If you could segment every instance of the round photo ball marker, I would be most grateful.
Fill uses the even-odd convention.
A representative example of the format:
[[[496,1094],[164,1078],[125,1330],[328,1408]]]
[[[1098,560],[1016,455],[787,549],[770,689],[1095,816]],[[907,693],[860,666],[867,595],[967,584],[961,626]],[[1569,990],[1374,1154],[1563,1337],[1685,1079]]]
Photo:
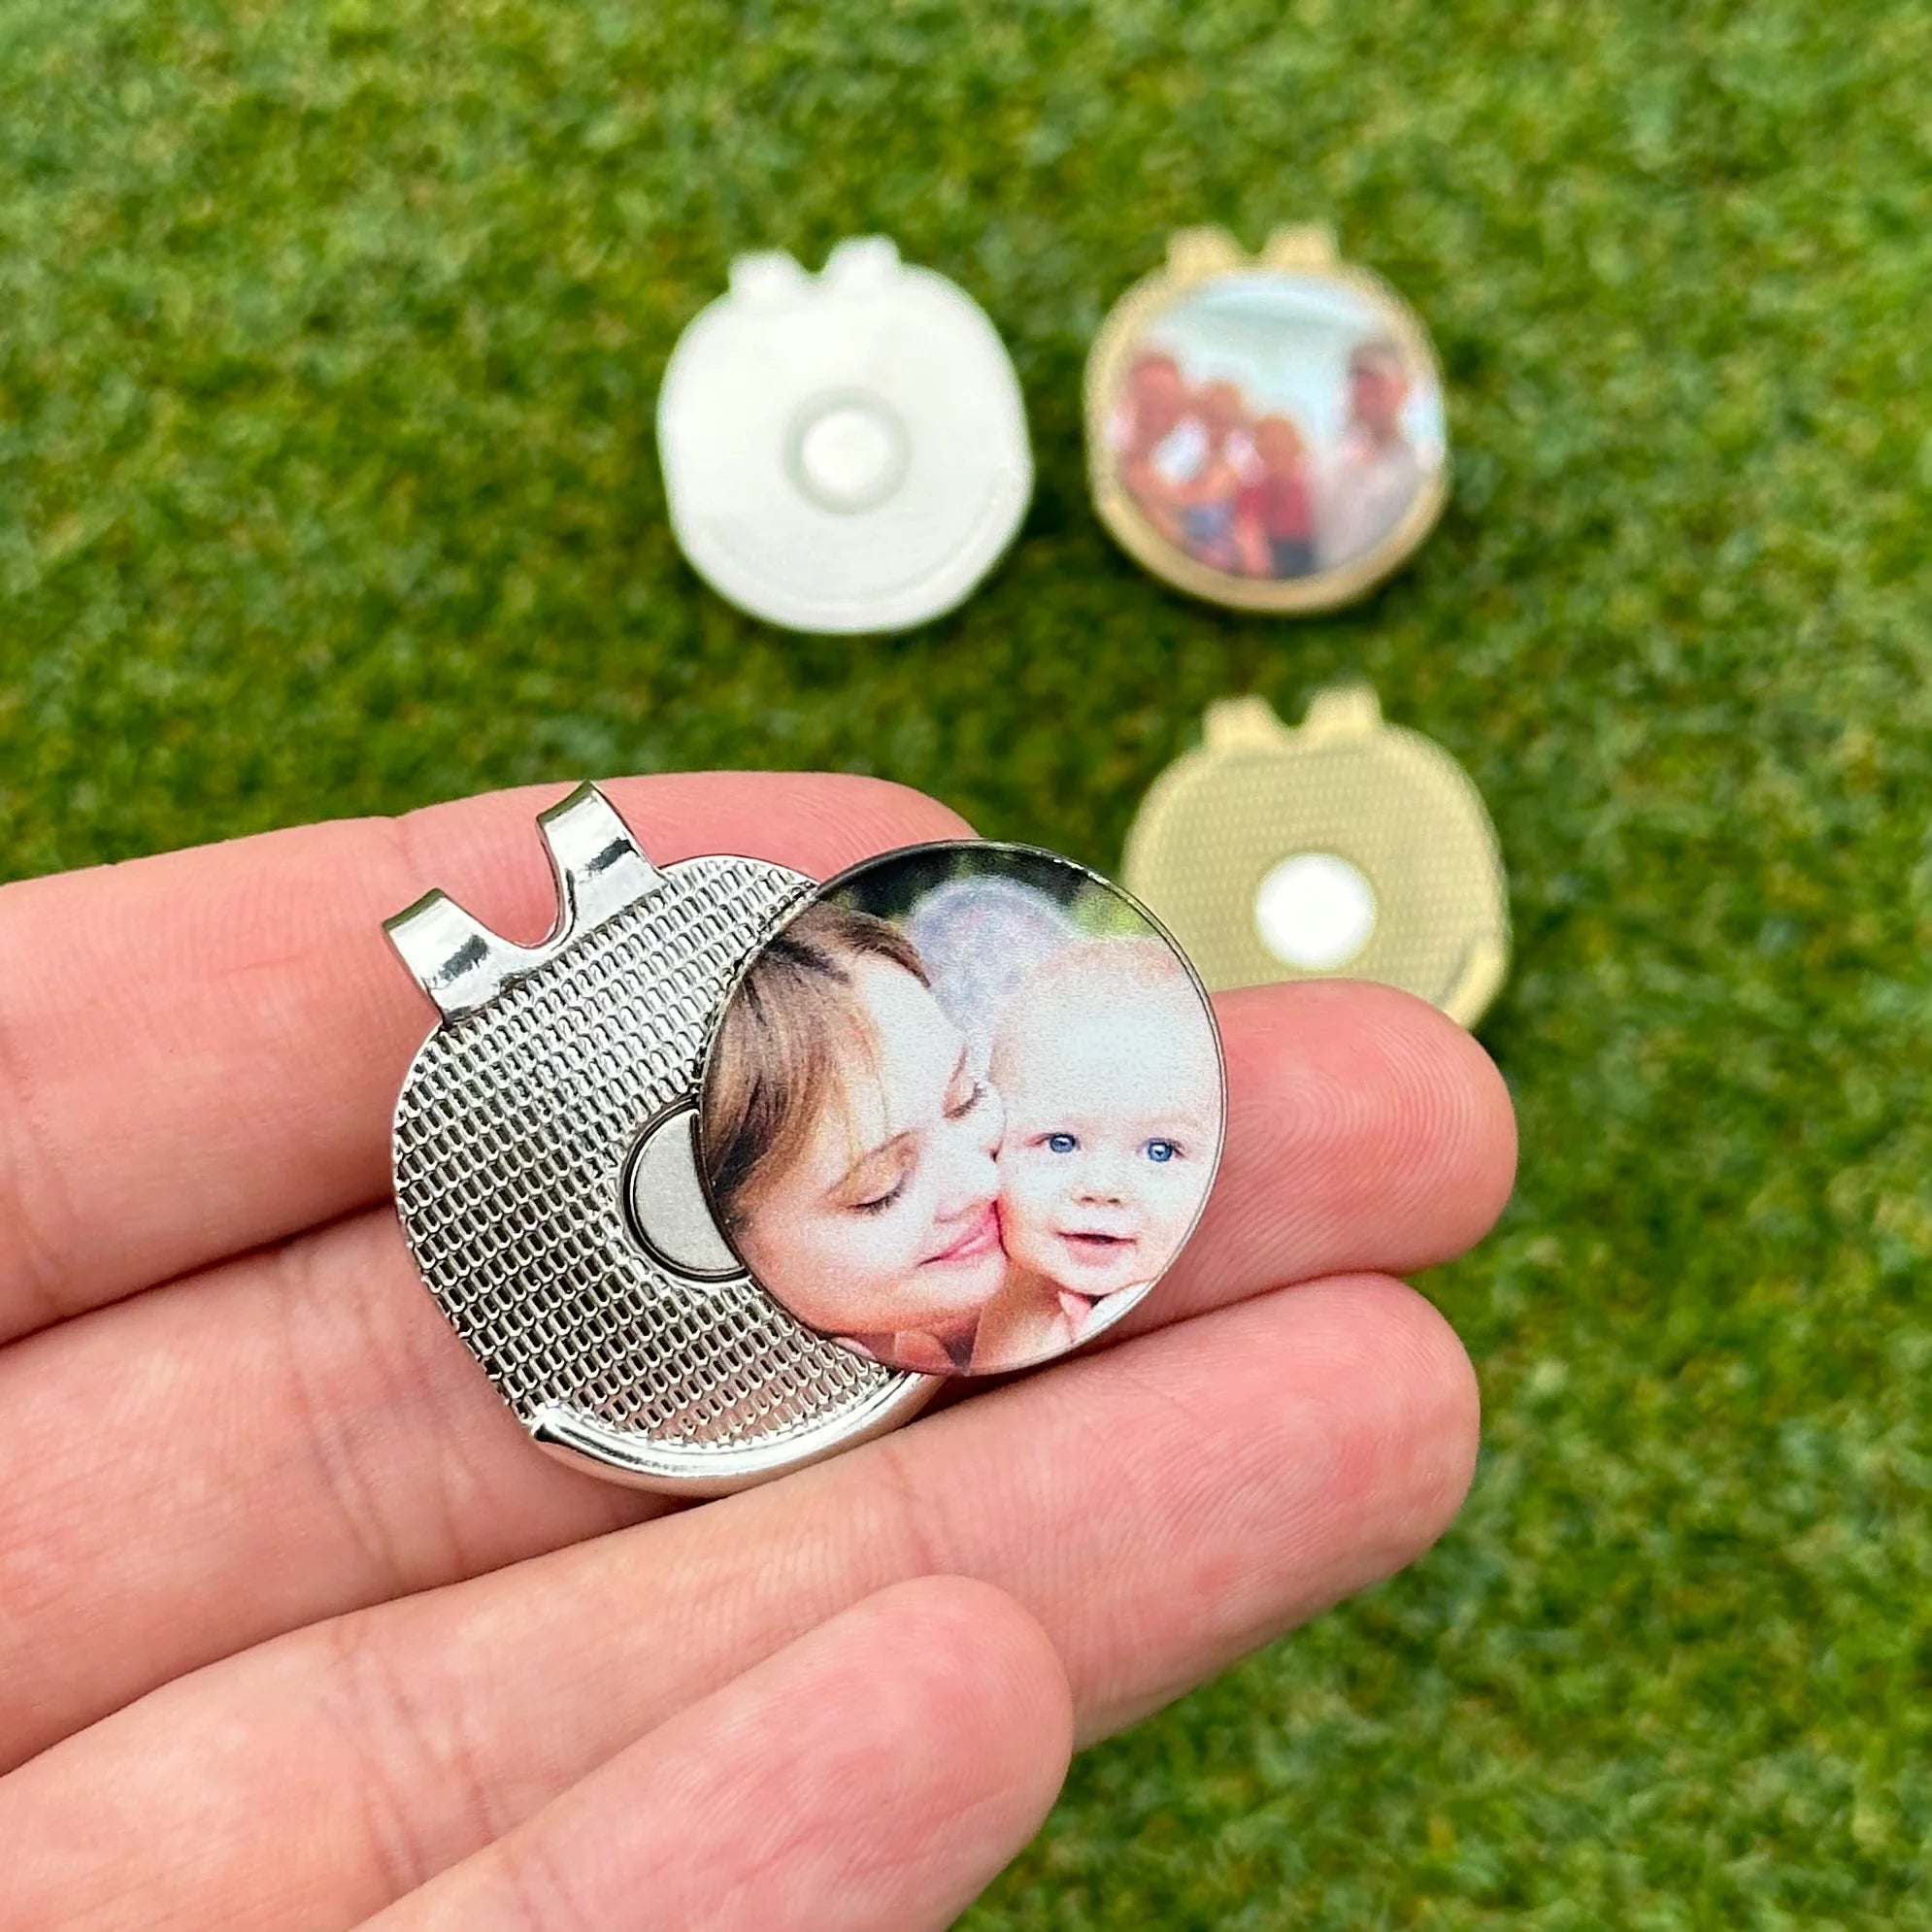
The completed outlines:
[[[1222,700],[1208,710],[1202,746],[1183,754],[1153,782],[1129,830],[1122,873],[1129,886],[1164,918],[1213,989],[1340,975],[1378,981],[1424,997],[1467,1027],[1481,1018],[1505,982],[1510,954],[1507,884],[1495,830],[1474,783],[1443,748],[1417,732],[1385,723],[1372,689],[1353,683],[1317,692],[1300,730],[1287,728],[1260,696]]]
[[[1288,615],[1325,611],[1361,597],[1404,563],[1433,528],[1447,500],[1449,470],[1443,374],[1417,316],[1378,276],[1340,259],[1325,229],[1282,230],[1257,256],[1249,256],[1220,229],[1177,233],[1164,267],[1133,286],[1109,315],[1089,353],[1084,389],[1088,460],[1095,508],[1112,534],[1143,565],[1180,589],[1225,606]]]
[[[872,236],[839,243],[816,278],[783,251],[744,255],[732,263],[729,289],[690,322],[673,350],[659,396],[657,430],[672,526],[686,558],[717,592],[753,616],[799,632],[853,635],[904,630],[946,613],[969,594],[1013,541],[1031,495],[1033,472],[1021,393],[1009,355],[988,317],[958,286],[935,272],[903,263],[892,241]]]
[[[982,1375],[1026,1368],[1080,1347],[1119,1320],[1162,1277],[1188,1239],[1211,1190],[1225,1129],[1225,1082],[1218,1032],[1204,985],[1167,932],[1120,888],[1066,858],[1026,847],[960,840],[902,849],[860,864],[816,889],[754,950],[721,1003],[698,1096],[697,1161],[716,1223],[750,1280],[807,1328],[882,1366],[927,1375]]]

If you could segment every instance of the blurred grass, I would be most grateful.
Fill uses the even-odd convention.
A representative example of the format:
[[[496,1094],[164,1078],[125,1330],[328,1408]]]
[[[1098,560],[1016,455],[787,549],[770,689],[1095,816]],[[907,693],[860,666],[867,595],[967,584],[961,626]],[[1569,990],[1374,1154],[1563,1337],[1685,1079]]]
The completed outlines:
[[[982,827],[1112,866],[1132,803],[1216,694],[1255,687],[1295,716],[1312,686],[1352,669],[1467,763],[1492,803],[1513,869],[1520,966],[1485,1035],[1517,1088],[1526,1139],[1522,1189],[1498,1238],[1431,1284],[1482,1366],[1486,1459],[1463,1522],[1426,1563],[1084,1760],[1047,1834],[971,1920],[991,1928],[1920,1925],[1932,1798],[1928,1047],[1932,776],[1932,11],[1920,4],[1348,4],[725,6],[715,0],[346,0],[300,10],[196,0],[0,0],[0,873],[17,875],[523,780],[716,763],[826,765],[885,773],[946,795]],[[1029,396],[1042,483],[1016,554],[960,615],[888,645],[792,640],[739,618],[683,569],[666,531],[650,416],[667,349],[741,249],[783,245],[814,265],[839,235],[878,230],[966,284],[1008,335]],[[1252,243],[1279,219],[1327,219],[1431,321],[1450,378],[1456,501],[1419,565],[1363,611],[1290,627],[1222,616],[1163,594],[1108,547],[1083,500],[1077,393],[1085,341],[1172,226],[1220,218]]]

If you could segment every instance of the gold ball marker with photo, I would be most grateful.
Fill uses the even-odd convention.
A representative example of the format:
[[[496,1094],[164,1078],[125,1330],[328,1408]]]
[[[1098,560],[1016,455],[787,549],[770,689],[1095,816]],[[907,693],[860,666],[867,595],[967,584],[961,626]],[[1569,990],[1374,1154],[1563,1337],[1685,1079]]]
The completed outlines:
[[[1327,229],[1284,228],[1250,257],[1221,229],[1197,227],[1174,235],[1164,266],[1133,286],[1110,314],[1090,350],[1084,385],[1089,474],[1097,512],[1116,541],[1149,570],[1183,591],[1232,608],[1287,615],[1320,613],[1358,599],[1401,566],[1430,533],[1448,498],[1449,469],[1442,369],[1416,313],[1379,276],[1342,259]]]

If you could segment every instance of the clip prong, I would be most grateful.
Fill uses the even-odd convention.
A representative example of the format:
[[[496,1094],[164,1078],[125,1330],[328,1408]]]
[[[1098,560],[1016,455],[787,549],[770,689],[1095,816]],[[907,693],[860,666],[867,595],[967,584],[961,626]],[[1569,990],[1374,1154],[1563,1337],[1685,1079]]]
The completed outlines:
[[[557,886],[558,914],[550,935],[537,948],[503,940],[442,891],[435,889],[385,922],[384,931],[407,969],[446,1019],[455,1019],[489,1003],[507,984],[543,965],[555,952],[636,903],[663,882],[607,798],[587,783],[538,818]]]
[[[573,942],[662,885],[662,879],[607,798],[595,785],[585,783],[537,819],[550,852],[559,893],[559,922],[548,945],[552,948]]]
[[[489,930],[439,888],[384,922],[384,932],[410,973],[446,1019],[454,1019],[488,1003],[513,979],[540,964],[543,950],[512,945]]]

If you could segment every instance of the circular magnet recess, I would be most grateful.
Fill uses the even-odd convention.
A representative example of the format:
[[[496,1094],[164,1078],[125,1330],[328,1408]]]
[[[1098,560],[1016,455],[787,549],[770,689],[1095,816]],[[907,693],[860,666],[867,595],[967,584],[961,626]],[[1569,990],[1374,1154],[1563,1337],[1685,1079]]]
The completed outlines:
[[[1281,861],[1265,874],[1255,894],[1254,918],[1257,934],[1268,950],[1285,963],[1312,972],[1335,972],[1359,955],[1375,928],[1377,912],[1374,888],[1355,865],[1334,853],[1304,850]]]
[[[1012,541],[1032,493],[1032,465],[1019,385],[1003,345],[985,314],[956,285],[935,272],[903,264],[892,242],[876,236],[840,243],[816,278],[783,253],[749,254],[732,263],[730,289],[694,318],[674,349],[659,396],[657,432],[673,529],[687,558],[716,591],[754,616],[804,633],[866,633],[906,629],[949,611],[973,589]]]
[[[1174,236],[1165,267],[1134,285],[1110,314],[1089,354],[1084,391],[1089,470],[1096,509],[1112,534],[1140,563],[1178,587],[1224,606],[1286,614],[1328,610],[1364,594],[1408,558],[1432,529],[1448,496],[1448,452],[1441,370],[1421,321],[1382,280],[1340,259],[1325,230],[1283,230],[1253,257],[1218,229],[1193,229]]]
[[[1227,1100],[1218,1034],[1205,988],[1171,936],[1121,889],[1066,858],[1028,848],[962,840],[903,849],[856,866],[812,893],[752,954],[721,1006],[698,1095],[697,1162],[718,1228],[753,1282],[808,1328],[883,1366],[925,1374],[989,1374],[1028,1367],[1081,1346],[1117,1321],[1168,1270],[1198,1219],[1219,1160]]]

